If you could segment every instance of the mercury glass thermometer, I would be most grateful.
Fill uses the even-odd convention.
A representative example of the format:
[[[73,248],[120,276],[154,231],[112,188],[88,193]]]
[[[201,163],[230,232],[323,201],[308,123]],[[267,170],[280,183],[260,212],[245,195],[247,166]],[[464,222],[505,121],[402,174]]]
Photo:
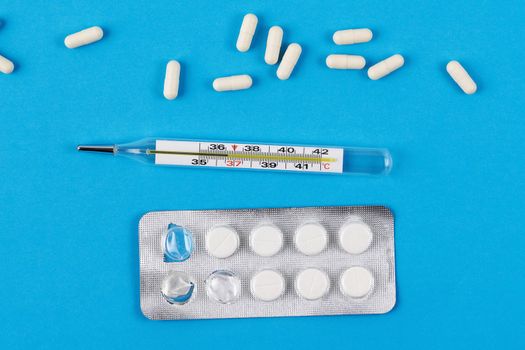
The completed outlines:
[[[358,148],[338,146],[296,145],[263,143],[184,140],[178,140],[158,138],[151,138],[125,144],[104,146],[91,146],[83,145],[77,147],[78,151],[88,151],[108,153],[115,155],[124,155],[158,165],[165,165],[204,168],[215,168],[246,169],[272,171],[314,173],[329,174],[365,174],[380,175],[389,173],[392,167],[392,160],[389,151],[385,149],[369,148]]]

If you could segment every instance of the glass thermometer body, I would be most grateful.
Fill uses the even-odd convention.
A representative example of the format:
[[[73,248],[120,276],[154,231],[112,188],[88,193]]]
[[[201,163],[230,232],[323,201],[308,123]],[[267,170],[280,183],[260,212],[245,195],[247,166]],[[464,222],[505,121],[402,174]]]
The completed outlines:
[[[329,174],[360,174],[381,175],[389,173],[392,167],[392,159],[388,150],[377,148],[358,148],[335,146],[303,145],[297,145],[270,143],[218,141],[190,140],[178,139],[150,138],[130,143],[110,146],[78,146],[78,151],[90,151],[116,154],[144,160],[157,165],[181,166],[199,168],[218,168],[241,169]]]

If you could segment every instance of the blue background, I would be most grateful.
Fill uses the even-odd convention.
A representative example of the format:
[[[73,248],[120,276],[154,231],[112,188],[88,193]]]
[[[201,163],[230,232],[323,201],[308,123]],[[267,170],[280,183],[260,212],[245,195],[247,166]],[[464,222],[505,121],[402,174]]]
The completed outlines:
[[[523,137],[525,130],[524,97],[525,7],[522,1],[292,1],[228,2],[156,0],[116,1],[0,1],[0,52],[17,64],[13,75],[0,75],[0,258],[0,346],[5,347],[147,347],[153,349],[176,345],[180,338],[191,342],[192,347],[383,348],[415,346],[419,348],[525,346],[523,199],[525,195]],[[159,322],[147,320],[140,312],[137,223],[143,213],[154,210],[337,205],[383,204],[391,207],[396,214],[397,306],[386,315]],[[126,142],[148,136],[387,147],[393,152],[394,170],[388,177],[336,176],[163,168],[97,154],[78,154],[76,144]],[[267,28],[279,24],[285,29],[285,43],[299,42],[304,51],[290,81],[278,81],[274,68],[263,63]],[[406,67],[379,81],[368,80],[365,71],[333,71],[324,66],[325,55],[332,53],[363,54],[371,64],[398,52],[406,56]],[[461,61],[478,83],[478,94],[465,96],[447,75],[444,67],[451,58]],[[107,33],[101,42],[72,51],[63,46],[63,38],[68,34],[92,25],[101,25]],[[215,77],[246,72],[254,77],[254,86],[245,92],[215,93],[210,86]],[[181,88],[179,99],[167,102],[162,95],[165,65],[168,59],[179,59],[182,65]],[[339,47],[330,40],[335,29],[371,27],[375,35],[371,43]],[[244,13],[255,12],[260,21],[250,52],[235,51],[236,36]]]

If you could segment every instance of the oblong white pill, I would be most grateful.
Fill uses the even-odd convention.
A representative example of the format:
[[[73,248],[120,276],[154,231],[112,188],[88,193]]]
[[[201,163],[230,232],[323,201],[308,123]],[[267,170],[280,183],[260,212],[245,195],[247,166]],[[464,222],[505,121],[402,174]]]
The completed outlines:
[[[298,250],[302,253],[309,256],[318,254],[325,249],[328,241],[328,237],[326,229],[320,224],[311,222],[304,224],[297,228],[294,238],[294,242]]]
[[[336,31],[333,35],[333,40],[335,44],[340,45],[346,45],[360,43],[368,42],[372,39],[373,35],[372,31],[367,28],[361,28],[359,29],[352,29],[342,30]]]
[[[281,250],[283,243],[283,235],[281,230],[277,226],[270,224],[263,224],[253,229],[250,235],[250,246],[253,251],[260,256],[268,257],[274,255]]]
[[[167,65],[166,69],[163,94],[166,99],[171,100],[175,99],[178,95],[180,75],[180,71],[181,67],[179,62],[175,60],[170,60]]]
[[[373,287],[374,283],[374,279],[371,273],[366,269],[360,266],[355,266],[348,269],[341,275],[340,282],[340,289],[343,294],[353,298],[360,298],[364,297],[369,294]]]
[[[90,44],[98,41],[103,38],[103,31],[101,27],[97,26],[92,27],[88,28],[75,33],[69,35],[65,38],[64,42],[66,47],[71,49]]]
[[[356,220],[348,222],[341,227],[339,231],[339,242],[341,247],[347,252],[351,254],[360,254],[366,251],[369,247],[372,241],[373,235],[372,231],[369,226],[365,223],[359,220]]]
[[[270,65],[274,65],[278,62],[283,36],[283,29],[278,26],[272,26],[269,31],[268,34],[266,49],[264,58],[266,63]]]
[[[235,229],[229,226],[225,225],[220,225],[212,228],[208,231],[206,235],[205,242],[206,249],[210,255],[219,258],[226,258],[234,254],[239,246],[239,237]]]
[[[253,276],[250,282],[250,288],[252,295],[256,298],[260,300],[267,301],[272,301],[277,299],[284,293],[285,289],[285,281],[283,276],[279,272],[272,270],[264,270],[259,272]]]
[[[332,54],[326,57],[326,64],[329,68],[334,69],[362,69],[366,65],[366,61],[363,56],[353,55],[336,54]]]
[[[215,79],[213,82],[213,86],[214,90],[219,91],[217,92],[228,91],[241,90],[250,88],[252,85],[252,78],[248,75],[235,75],[233,76],[223,77]]]
[[[14,64],[12,61],[1,55],[0,56],[0,72],[1,72],[5,74],[9,74],[13,72],[14,68]]]
[[[241,52],[245,52],[249,50],[256,28],[258,21],[258,19],[256,15],[250,13],[244,16],[242,24],[239,33],[236,45],[237,49]]]
[[[463,91],[464,93],[469,94],[474,94],[477,90],[477,85],[468,73],[461,64],[457,61],[453,60],[447,64],[446,69],[448,73],[456,83]]]
[[[404,60],[403,56],[399,54],[395,54],[382,61],[379,62],[368,69],[368,77],[373,80],[377,80],[389,74],[398,69],[404,65]]]
[[[326,273],[318,269],[313,268],[309,268],[302,271],[298,274],[295,283],[295,287],[297,294],[305,299],[310,300],[316,300],[322,298],[328,291],[330,287],[330,281]]]
[[[296,43],[291,43],[287,48],[280,64],[277,71],[277,77],[281,80],[287,80],[290,76],[302,52],[302,49],[300,45]]]

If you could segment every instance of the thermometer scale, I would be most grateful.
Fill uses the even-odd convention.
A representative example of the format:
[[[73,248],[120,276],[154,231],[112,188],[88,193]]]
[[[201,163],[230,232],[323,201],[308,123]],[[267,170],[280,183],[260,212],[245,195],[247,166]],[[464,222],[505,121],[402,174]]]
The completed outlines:
[[[160,139],[152,138],[126,144],[107,146],[78,146],[78,151],[88,151],[108,153],[128,156],[158,165],[164,165],[200,168],[220,168],[312,173],[333,174],[387,174],[392,166],[392,160],[388,150],[375,148],[361,148],[330,146],[278,144],[267,143],[233,142]]]

